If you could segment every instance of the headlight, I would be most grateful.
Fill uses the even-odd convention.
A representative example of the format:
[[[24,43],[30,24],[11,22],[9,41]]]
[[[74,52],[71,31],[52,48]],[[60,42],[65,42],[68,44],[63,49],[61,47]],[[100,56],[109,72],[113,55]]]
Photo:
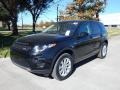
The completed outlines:
[[[35,46],[33,49],[33,54],[36,55],[41,52],[49,48],[51,48],[55,46],[57,44],[53,43],[55,44],[51,44],[40,46]]]

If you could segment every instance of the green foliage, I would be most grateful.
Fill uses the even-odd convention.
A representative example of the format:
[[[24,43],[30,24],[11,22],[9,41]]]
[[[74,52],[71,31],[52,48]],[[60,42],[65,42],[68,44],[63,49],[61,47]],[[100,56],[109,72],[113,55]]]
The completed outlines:
[[[3,27],[0,27],[0,31],[6,31],[8,30]]]
[[[104,9],[106,5],[106,0],[74,0],[74,2],[67,6],[65,13],[66,15],[67,16],[63,15],[61,15],[66,17],[62,17],[63,19],[63,20],[67,18],[74,19],[74,17],[78,17],[78,19],[84,19],[82,20],[89,19],[87,20],[94,19],[99,20],[99,13],[104,11]]]
[[[35,25],[39,16],[43,11],[47,9],[49,5],[53,0],[19,0],[20,3],[21,1],[20,6],[22,7],[31,13],[33,21],[33,32],[35,32]]]
[[[44,10],[45,10],[49,7],[50,3],[54,0],[0,0],[0,4],[2,5],[2,8],[4,8],[4,11],[0,13],[1,19],[4,15],[4,18],[8,18],[7,19],[9,18],[12,23],[13,35],[18,35],[18,31],[17,24],[18,16],[19,12],[26,10],[30,12],[32,16],[33,22],[33,32],[35,32],[35,28],[37,20],[40,14],[44,12]],[[7,11],[7,17],[5,14]],[[9,23],[8,24],[9,26]]]
[[[9,12],[5,9],[1,3],[0,4],[0,21],[4,22],[3,23],[3,28],[7,27],[5,26],[8,25],[8,29],[10,30],[10,16]],[[1,27],[0,30],[2,30]]]
[[[3,19],[7,17],[6,16],[8,17],[9,15],[8,11],[1,5],[1,2],[0,5],[0,20],[5,20]]]
[[[29,31],[25,31],[23,32],[19,32],[21,33],[17,36],[12,36],[10,32],[0,32],[0,58],[5,58],[10,56],[10,48],[14,41],[18,38],[28,35],[33,34],[33,32]],[[35,33],[41,33],[39,31]]]
[[[5,58],[9,56],[9,51],[10,47],[14,41],[17,37],[10,36],[10,33],[3,33],[1,34],[0,35],[0,58]]]
[[[13,31],[12,29],[13,33],[11,34],[15,35],[18,35],[18,31],[17,24],[18,16],[19,12],[23,10],[23,9],[24,8],[20,7],[20,3],[19,0],[0,0],[0,3],[3,9],[1,10],[4,12],[1,12],[1,17],[4,17],[4,20],[6,17],[7,24],[10,28],[10,22],[9,21],[13,22],[12,23],[12,27]],[[6,13],[7,11],[7,15]],[[4,14],[4,15],[3,16],[3,14]],[[9,20],[8,21],[8,19],[9,19]]]

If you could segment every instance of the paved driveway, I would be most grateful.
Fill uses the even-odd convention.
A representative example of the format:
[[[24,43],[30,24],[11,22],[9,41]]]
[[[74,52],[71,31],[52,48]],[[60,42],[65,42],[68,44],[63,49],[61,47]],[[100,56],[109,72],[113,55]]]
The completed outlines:
[[[110,38],[109,45],[109,49],[107,58],[103,59],[104,60],[99,59],[95,59],[85,64],[81,63],[77,66],[81,66],[76,69],[76,70],[72,75],[71,77],[66,80],[61,82],[54,79],[50,79],[45,77],[38,76],[30,73],[12,64],[9,58],[7,59],[1,59],[0,62],[0,90],[120,90],[120,38],[119,36],[111,39]],[[88,61],[87,59],[86,63]]]

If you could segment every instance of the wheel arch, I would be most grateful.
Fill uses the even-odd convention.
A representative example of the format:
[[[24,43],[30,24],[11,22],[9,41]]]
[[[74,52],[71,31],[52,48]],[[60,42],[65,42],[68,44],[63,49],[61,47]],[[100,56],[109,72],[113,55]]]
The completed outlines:
[[[55,56],[55,57],[52,64],[51,73],[49,74],[51,74],[55,64],[57,60],[62,54],[66,53],[70,54],[73,58],[73,63],[75,59],[75,55],[73,50],[69,48],[66,49],[62,50]]]
[[[108,40],[104,40],[104,41],[108,46]]]
[[[101,42],[100,46],[104,43],[106,43],[108,46],[108,39],[102,39]]]

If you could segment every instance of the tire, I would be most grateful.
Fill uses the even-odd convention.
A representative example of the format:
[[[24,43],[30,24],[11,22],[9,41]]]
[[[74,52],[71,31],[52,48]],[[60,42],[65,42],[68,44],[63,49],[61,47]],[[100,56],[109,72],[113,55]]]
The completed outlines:
[[[67,53],[63,53],[65,54],[60,55],[56,62],[54,66],[53,71],[51,76],[56,79],[60,81],[67,79],[72,73],[73,69],[73,57],[69,54]],[[63,63],[64,63],[64,64],[63,65]],[[64,68],[64,66],[65,66],[65,67]]]
[[[107,47],[108,47],[107,43],[103,43],[100,48],[100,50],[98,54],[98,56],[100,59],[104,59],[106,57],[107,53]]]

